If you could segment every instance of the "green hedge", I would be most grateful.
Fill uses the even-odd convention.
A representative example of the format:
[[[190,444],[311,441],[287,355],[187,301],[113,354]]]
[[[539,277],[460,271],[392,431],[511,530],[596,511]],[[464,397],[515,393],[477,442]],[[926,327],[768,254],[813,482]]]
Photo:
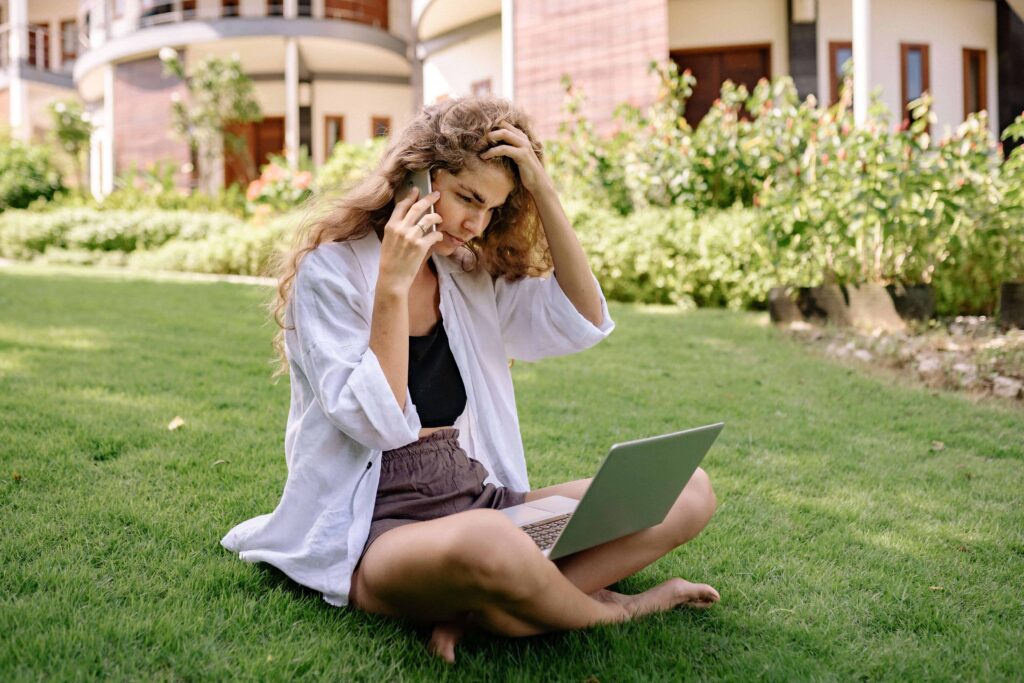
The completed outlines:
[[[265,225],[256,225],[227,214],[153,210],[125,211],[102,211],[84,208],[68,208],[44,212],[10,211],[0,215],[0,256],[14,259],[87,265],[115,265],[151,269],[222,273],[263,274],[269,256],[275,247],[285,245],[290,238],[290,231],[296,220],[295,216],[284,216]]]
[[[687,208],[645,209],[625,217],[612,211],[578,203],[570,203],[566,208],[607,297],[618,300],[696,306],[723,306],[738,310],[760,304],[774,284],[773,270],[764,249],[758,246],[758,235],[763,219],[757,211],[740,207],[697,215]]]

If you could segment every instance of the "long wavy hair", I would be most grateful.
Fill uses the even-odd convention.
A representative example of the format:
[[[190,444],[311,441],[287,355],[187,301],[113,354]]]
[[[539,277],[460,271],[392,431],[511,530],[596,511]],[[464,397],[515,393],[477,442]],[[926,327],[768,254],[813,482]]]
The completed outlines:
[[[279,329],[273,341],[279,363],[273,377],[288,373],[288,364],[284,348],[285,318],[297,270],[304,255],[325,243],[359,239],[374,231],[380,237],[395,207],[395,194],[408,173],[428,169],[434,174],[440,169],[455,175],[465,169],[469,161],[503,167],[513,181],[513,189],[502,208],[493,212],[486,230],[459,249],[464,271],[482,267],[494,278],[501,277],[511,280],[544,274],[552,269],[551,256],[536,205],[520,179],[517,164],[506,155],[480,161],[478,155],[490,147],[484,136],[504,121],[525,132],[538,159],[543,162],[543,149],[533,132],[528,116],[510,101],[498,97],[485,96],[450,99],[425,107],[389,144],[375,170],[340,196],[324,195],[309,205],[290,249],[277,255],[272,262],[271,271],[278,281],[277,290],[267,305]]]

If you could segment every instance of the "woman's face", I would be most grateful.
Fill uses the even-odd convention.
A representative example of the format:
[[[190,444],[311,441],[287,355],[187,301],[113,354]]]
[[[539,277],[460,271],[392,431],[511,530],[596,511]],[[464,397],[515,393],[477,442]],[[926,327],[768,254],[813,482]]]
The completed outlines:
[[[498,165],[472,160],[456,176],[440,169],[433,178],[432,188],[442,193],[434,208],[443,220],[437,229],[445,233],[444,239],[433,246],[430,253],[436,253],[447,256],[452,254],[464,243],[481,235],[489,224],[495,209],[504,205],[513,188],[513,182],[507,171]]]

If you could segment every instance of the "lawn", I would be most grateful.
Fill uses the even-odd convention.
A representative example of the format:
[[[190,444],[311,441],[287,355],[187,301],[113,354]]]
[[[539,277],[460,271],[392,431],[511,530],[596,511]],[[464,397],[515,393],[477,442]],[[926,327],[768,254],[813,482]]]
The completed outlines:
[[[461,646],[453,669],[426,655],[425,630],[331,606],[272,571],[240,562],[217,543],[234,523],[274,508],[284,482],[283,435],[288,403],[288,381],[270,382],[271,334],[260,307],[266,288],[226,283],[155,281],[71,270],[12,266],[0,269],[0,671],[0,681],[48,679],[635,681],[695,679],[848,680],[1020,680],[1024,659],[1024,413],[1012,405],[931,392],[879,374],[870,377],[812,354],[769,327],[766,314],[612,305],[618,328],[608,340],[585,354],[512,367],[533,486],[591,475],[612,442],[723,420],[727,426],[704,462],[718,493],[719,511],[701,537],[618,586],[633,593],[674,575],[715,585],[723,599],[708,612],[676,611],[626,625],[513,641],[476,634]],[[177,415],[185,426],[166,429]]]

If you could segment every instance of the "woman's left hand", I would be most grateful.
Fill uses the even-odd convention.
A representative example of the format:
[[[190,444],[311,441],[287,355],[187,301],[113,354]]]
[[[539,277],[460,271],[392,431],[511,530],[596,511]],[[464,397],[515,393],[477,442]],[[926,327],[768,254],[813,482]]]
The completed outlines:
[[[500,125],[485,136],[488,143],[496,145],[480,154],[480,158],[485,160],[498,156],[507,156],[514,160],[518,166],[520,178],[525,188],[532,194],[550,184],[550,179],[535,152],[527,135],[515,126],[503,121]]]

